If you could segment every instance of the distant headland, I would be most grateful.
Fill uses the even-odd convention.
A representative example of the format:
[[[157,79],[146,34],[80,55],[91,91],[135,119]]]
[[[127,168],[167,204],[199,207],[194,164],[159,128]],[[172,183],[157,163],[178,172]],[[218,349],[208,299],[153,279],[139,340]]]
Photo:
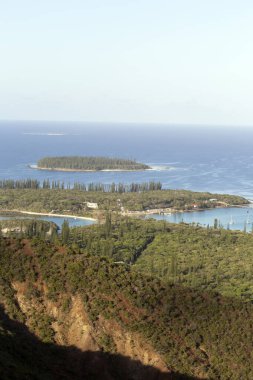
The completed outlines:
[[[103,157],[93,156],[63,156],[59,157],[45,157],[37,161],[37,165],[30,165],[31,168],[40,170],[63,171],[79,171],[83,172],[88,171],[139,171],[148,170],[152,169],[148,165],[141,163],[135,161],[135,160],[116,158]]]

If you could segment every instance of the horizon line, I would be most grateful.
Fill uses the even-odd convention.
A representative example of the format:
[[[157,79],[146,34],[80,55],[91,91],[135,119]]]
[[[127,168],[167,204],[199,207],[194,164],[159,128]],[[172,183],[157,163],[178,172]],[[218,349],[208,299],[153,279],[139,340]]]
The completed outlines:
[[[113,125],[117,124],[124,125],[136,125],[143,126],[148,125],[173,126],[177,126],[181,127],[185,126],[200,127],[219,127],[224,128],[222,127],[228,128],[226,127],[237,128],[239,127],[244,128],[252,128],[253,124],[236,124],[220,123],[222,124],[214,123],[211,124],[207,123],[199,123],[201,122],[196,123],[174,122],[169,122],[147,121],[111,121],[79,120],[66,120],[34,119],[0,119],[0,123],[15,123],[13,122],[20,123],[61,123],[90,124],[109,124]]]

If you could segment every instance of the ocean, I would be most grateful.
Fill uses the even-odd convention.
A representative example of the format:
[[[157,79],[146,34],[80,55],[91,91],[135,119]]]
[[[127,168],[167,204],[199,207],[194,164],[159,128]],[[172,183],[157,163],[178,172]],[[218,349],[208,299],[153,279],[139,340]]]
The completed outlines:
[[[109,183],[114,182],[119,183],[142,182],[152,180],[161,181],[164,188],[183,189],[238,194],[253,200],[253,129],[191,126],[165,125],[115,124],[52,122],[2,122],[0,124],[0,179],[36,178],[41,180],[45,178],[64,181],[72,184],[77,181],[83,183],[98,182]],[[140,172],[109,172],[87,173],[48,172],[31,169],[27,166],[36,163],[40,157],[64,155],[104,155],[114,157],[132,158],[153,166],[156,170]]]
[[[101,123],[47,122],[20,122],[0,121],[0,179],[14,179],[29,178],[57,180],[72,184],[76,182],[85,183],[95,182],[110,183],[122,183],[159,181],[163,184],[163,188],[182,189],[242,195],[248,199],[253,201],[253,129],[245,128],[184,125],[132,124]],[[93,155],[128,158],[132,158],[152,166],[154,170],[139,172],[102,172],[92,173],[39,171],[28,167],[32,164],[36,164],[37,160],[45,156],[58,156],[60,155]]]

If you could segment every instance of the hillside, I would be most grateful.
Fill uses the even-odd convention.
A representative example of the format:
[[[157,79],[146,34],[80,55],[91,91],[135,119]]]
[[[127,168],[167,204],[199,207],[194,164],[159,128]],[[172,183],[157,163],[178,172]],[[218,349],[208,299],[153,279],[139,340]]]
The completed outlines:
[[[174,373],[165,373],[154,367],[142,364],[141,362],[118,354],[111,354],[107,352],[99,351],[83,351],[73,346],[62,346],[51,343],[44,343],[27,329],[25,325],[9,318],[0,305],[0,364],[1,380],[82,380],[86,379],[91,380],[129,380],[129,376],[133,379],[164,380],[198,380],[194,377],[186,376]]]
[[[96,256],[105,257],[117,262],[122,262],[131,266],[132,270],[158,278],[167,283],[173,283],[205,291],[209,290],[216,291],[226,296],[236,297],[246,302],[253,300],[253,274],[252,270],[253,260],[252,252],[253,246],[253,234],[237,231],[229,231],[224,229],[206,228],[184,224],[173,224],[162,221],[148,220],[142,220],[131,218],[120,218],[112,221],[109,213],[106,218],[105,224],[72,229],[68,239],[69,249],[77,247],[83,253]]]
[[[117,264],[104,257],[94,257],[66,247],[56,246],[36,238],[31,241],[5,238],[1,238],[0,262],[1,294],[1,303],[9,317],[27,326],[30,332],[35,334],[38,339],[49,345],[73,346],[82,351],[101,352],[124,356],[156,369],[156,380],[161,372],[176,378],[179,374],[202,379],[251,379],[253,375],[250,354],[253,350],[253,306],[231,298],[225,298],[216,293],[204,292],[172,284],[166,285],[159,280],[130,270],[128,266]],[[140,366],[136,366],[128,379],[153,378],[141,375]],[[17,362],[12,355],[8,360],[14,360],[14,369]],[[2,360],[1,365],[5,368],[7,364]],[[6,332],[3,341],[6,345]]]
[[[130,171],[151,169],[149,166],[141,163],[139,163],[134,160],[117,158],[101,157],[92,156],[88,157],[74,156],[63,156],[61,157],[45,157],[41,159],[37,162],[37,168],[40,169],[56,170],[77,171],[90,171],[113,170],[125,170]]]

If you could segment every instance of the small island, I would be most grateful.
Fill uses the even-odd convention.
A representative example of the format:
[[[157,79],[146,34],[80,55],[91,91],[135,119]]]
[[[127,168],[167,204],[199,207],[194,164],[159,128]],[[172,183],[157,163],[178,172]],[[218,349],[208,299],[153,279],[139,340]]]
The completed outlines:
[[[37,162],[37,166],[30,166],[31,168],[35,168],[41,170],[64,171],[141,171],[151,169],[148,165],[141,163],[135,161],[130,159],[112,158],[107,157],[87,156],[62,156],[60,157],[45,157],[41,159]]]

